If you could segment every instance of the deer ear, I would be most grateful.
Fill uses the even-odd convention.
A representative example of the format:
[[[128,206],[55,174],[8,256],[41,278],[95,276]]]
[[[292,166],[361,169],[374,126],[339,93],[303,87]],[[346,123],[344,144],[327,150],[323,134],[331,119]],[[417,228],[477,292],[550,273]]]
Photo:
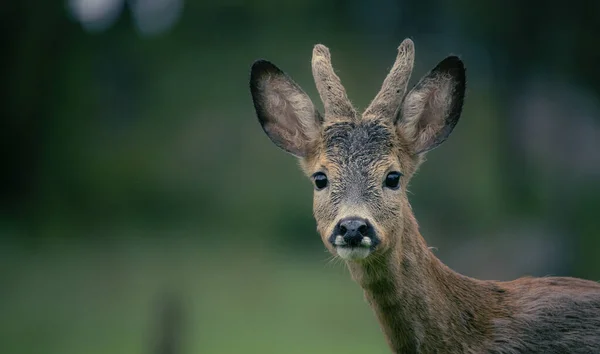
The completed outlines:
[[[465,69],[462,61],[457,56],[452,56],[443,60],[408,93],[402,105],[401,116],[397,124],[400,132],[413,144],[415,152],[419,154],[426,152],[436,147],[446,140],[459,120],[461,114],[465,91]]]
[[[254,63],[251,70],[250,87],[256,113],[264,131],[275,144],[284,150],[298,157],[306,157],[311,144],[319,136],[322,119],[309,97],[291,78],[273,64],[264,60],[259,60]]]

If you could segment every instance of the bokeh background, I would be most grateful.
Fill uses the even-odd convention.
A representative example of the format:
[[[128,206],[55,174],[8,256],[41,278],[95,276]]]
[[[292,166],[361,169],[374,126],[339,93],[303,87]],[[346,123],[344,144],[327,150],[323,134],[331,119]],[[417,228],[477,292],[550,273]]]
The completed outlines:
[[[311,217],[312,187],[293,158],[273,146],[256,121],[248,87],[249,68],[255,59],[268,58],[289,73],[320,104],[309,69],[312,46],[321,42],[331,48],[334,65],[356,106],[364,108],[374,96],[394,59],[397,46],[405,36],[415,40],[417,53],[413,83],[448,54],[460,54],[468,69],[468,95],[462,118],[449,141],[431,153],[410,187],[413,206],[425,238],[442,260],[461,273],[481,278],[506,280],[524,275],[568,275],[600,280],[600,98],[600,19],[600,2],[591,0],[555,1],[394,0],[352,1],[199,0],[25,0],[4,2],[0,8],[0,85],[2,93],[0,136],[0,352],[9,354],[192,353],[382,353],[388,352],[375,319],[342,263],[330,262]]]

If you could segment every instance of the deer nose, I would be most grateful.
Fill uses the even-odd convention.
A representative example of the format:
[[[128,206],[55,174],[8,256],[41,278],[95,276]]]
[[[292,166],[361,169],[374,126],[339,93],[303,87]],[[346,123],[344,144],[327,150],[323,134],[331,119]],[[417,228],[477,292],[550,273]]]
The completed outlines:
[[[353,247],[360,246],[363,239],[366,236],[370,233],[370,227],[366,220],[359,218],[347,218],[342,220],[338,224],[339,235],[340,234],[342,235],[343,239],[348,246]]]

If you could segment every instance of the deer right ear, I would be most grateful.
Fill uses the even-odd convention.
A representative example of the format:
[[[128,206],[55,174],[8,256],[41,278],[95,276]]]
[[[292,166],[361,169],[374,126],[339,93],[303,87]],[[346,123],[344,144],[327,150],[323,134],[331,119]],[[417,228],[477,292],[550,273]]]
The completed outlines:
[[[275,144],[284,150],[298,157],[306,157],[311,144],[319,136],[322,119],[309,97],[291,78],[273,64],[264,60],[258,60],[253,65],[251,70],[250,87],[256,113],[264,131]]]
[[[398,128],[412,143],[416,153],[421,154],[433,149],[446,140],[459,120],[461,114],[465,91],[465,69],[462,61],[458,57],[452,56],[443,60],[410,91],[405,98],[401,110],[401,116],[398,122]]]

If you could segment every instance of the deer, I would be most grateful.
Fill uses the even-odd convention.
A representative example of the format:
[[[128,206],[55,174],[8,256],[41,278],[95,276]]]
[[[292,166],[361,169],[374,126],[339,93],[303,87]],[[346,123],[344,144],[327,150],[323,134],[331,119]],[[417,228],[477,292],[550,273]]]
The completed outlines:
[[[511,281],[479,280],[455,272],[434,255],[421,234],[406,193],[408,184],[429,151],[437,147],[448,138],[461,116],[466,86],[465,66],[459,56],[448,56],[424,76],[408,92],[408,84],[414,65],[414,42],[408,38],[400,43],[395,61],[376,96],[361,114],[354,108],[332,66],[330,50],[322,44],[315,44],[312,55],[312,74],[325,111],[322,115],[301,87],[273,63],[263,59],[253,62],[250,74],[250,89],[256,115],[265,133],[275,145],[298,159],[301,168],[314,185],[313,213],[321,239],[328,251],[345,263],[354,281],[362,288],[366,301],[373,310],[391,352],[399,353],[600,353],[600,283],[572,277],[524,277]]]

